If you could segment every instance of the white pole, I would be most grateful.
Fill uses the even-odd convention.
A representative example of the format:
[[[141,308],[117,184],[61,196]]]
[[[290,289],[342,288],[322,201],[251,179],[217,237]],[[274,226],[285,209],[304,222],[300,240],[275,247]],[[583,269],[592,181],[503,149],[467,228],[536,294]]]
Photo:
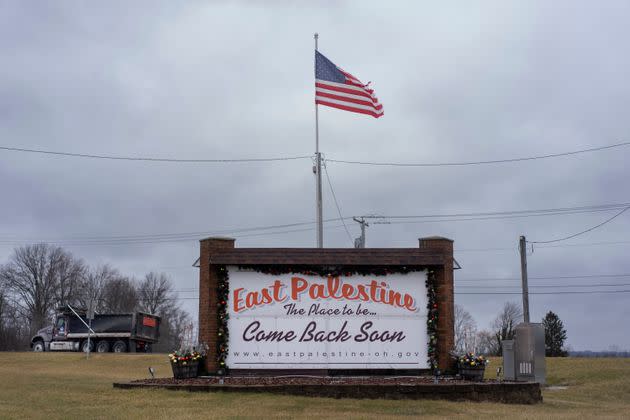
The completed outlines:
[[[319,151],[319,140],[318,117],[318,105],[315,103],[315,119],[316,147],[316,209],[317,231],[317,248],[323,248],[323,212],[322,197],[321,154]],[[315,51],[318,51],[318,33],[314,33]]]

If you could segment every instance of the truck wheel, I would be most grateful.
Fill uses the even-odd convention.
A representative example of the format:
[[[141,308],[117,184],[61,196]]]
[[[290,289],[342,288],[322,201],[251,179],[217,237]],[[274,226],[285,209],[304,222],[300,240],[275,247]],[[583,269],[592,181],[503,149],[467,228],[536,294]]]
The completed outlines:
[[[96,351],[100,353],[105,353],[109,351],[109,342],[102,340],[103,341],[99,341],[96,346]]]
[[[88,340],[84,340],[81,345],[81,350],[85,353],[89,352],[88,351]],[[89,351],[92,352],[94,351],[94,340],[90,340],[89,343]]]
[[[152,347],[151,343],[146,343],[145,346],[145,352],[148,353],[152,353]]]
[[[38,340],[34,342],[32,348],[34,352],[44,352],[45,350],[45,346],[43,341],[42,340]]]
[[[127,346],[125,342],[121,340],[119,340],[114,343],[113,348],[112,347],[113,352],[118,353],[126,352],[127,350]]]

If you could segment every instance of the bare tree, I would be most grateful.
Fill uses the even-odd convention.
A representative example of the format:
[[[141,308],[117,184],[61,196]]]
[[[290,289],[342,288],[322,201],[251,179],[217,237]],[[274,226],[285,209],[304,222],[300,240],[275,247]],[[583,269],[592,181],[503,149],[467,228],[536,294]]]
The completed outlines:
[[[77,294],[77,299],[80,305],[86,309],[92,307],[98,312],[104,312],[103,296],[106,285],[119,276],[119,272],[108,265],[101,265],[88,270],[81,283],[81,292]]]
[[[51,259],[54,259],[52,266],[55,270],[56,277],[54,291],[56,305],[79,304],[78,300],[84,280],[88,270],[82,261],[76,259],[69,253],[59,248],[55,248],[51,255]]]
[[[482,330],[477,333],[477,337],[476,342],[477,345],[476,352],[480,354],[487,355],[496,355],[499,351],[494,333],[488,330]]]
[[[166,274],[150,272],[146,274],[144,279],[139,283],[137,291],[140,310],[152,314],[162,315],[166,314],[174,302],[176,297],[172,289],[171,281]]]
[[[12,339],[11,334],[9,330],[10,326],[9,327],[7,316],[11,309],[9,307],[9,303],[4,293],[3,285],[0,282],[0,351],[5,351],[10,349],[11,345],[9,342],[13,340]]]
[[[168,318],[171,330],[169,336],[169,340],[168,344],[170,349],[178,349],[182,348],[184,344],[191,345],[195,343],[187,343],[188,338],[187,334],[192,327],[192,321],[189,314],[181,308],[177,307],[173,311]]]
[[[11,298],[7,295],[5,290],[0,283],[0,351],[5,351],[26,350],[28,341],[29,329],[28,322],[24,322],[25,318],[22,312]]]
[[[0,282],[4,283],[10,295],[14,296],[17,306],[24,311],[29,320],[31,333],[45,325],[49,315],[54,309],[56,305],[67,303],[72,297],[78,283],[84,272],[84,265],[82,261],[74,258],[71,254],[58,247],[54,247],[47,244],[37,244],[16,248],[8,263],[0,267]]]
[[[514,338],[514,328],[518,323],[522,321],[523,316],[521,307],[516,302],[506,302],[502,310],[493,322],[492,327],[494,333],[496,344],[496,354],[501,356],[502,350],[501,340],[510,340]]]
[[[138,293],[134,284],[128,277],[120,276],[116,276],[108,281],[104,286],[102,292],[100,309],[102,312],[119,313],[127,313],[135,311],[138,306]]]
[[[477,328],[476,323],[470,313],[463,308],[463,306],[455,304],[455,310],[454,333],[455,347],[454,349],[457,354],[462,354],[468,351],[476,352],[477,342]]]
[[[177,300],[177,295],[174,291],[170,279],[164,274],[151,272],[146,275],[144,279],[140,282],[137,289],[139,306],[140,310],[161,316],[161,324],[160,331],[161,339],[159,344],[154,347],[154,351],[171,351],[179,348],[184,341],[186,330],[190,323],[190,315],[181,308]]]

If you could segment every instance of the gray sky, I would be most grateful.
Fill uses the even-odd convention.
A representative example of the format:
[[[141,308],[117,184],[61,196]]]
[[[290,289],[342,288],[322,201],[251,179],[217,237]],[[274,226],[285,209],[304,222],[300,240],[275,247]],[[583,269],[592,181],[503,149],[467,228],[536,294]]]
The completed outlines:
[[[327,159],[403,162],[451,162],[502,159],[564,152],[630,141],[626,112],[630,105],[628,53],[630,6],[627,2],[439,2],[399,2],[385,8],[383,2],[321,2],[307,6],[290,2],[118,2],[87,5],[81,2],[12,2],[0,4],[0,146],[98,154],[176,158],[224,158],[302,156],[314,153],[313,32],[320,32],[320,51],[339,66],[372,85],[386,112],[380,120],[320,106],[320,143]],[[0,151],[0,262],[6,262],[15,246],[28,241],[191,232],[204,232],[314,221],[314,180],[309,159],[274,163],[184,164],[95,160]],[[610,150],[529,162],[461,167],[395,168],[328,163],[328,171],[344,216],[444,214],[570,207],[629,202],[627,186],[629,146]],[[451,222],[370,225],[367,232],[368,247],[416,247],[419,236],[440,235],[455,239],[456,257],[464,269],[456,272],[456,292],[472,291],[464,286],[510,286],[475,291],[518,291],[520,270],[517,243],[521,234],[534,241],[559,238],[591,227],[614,215],[615,211],[555,216]],[[537,246],[529,257],[530,277],[630,274],[629,247],[630,215],[629,211],[601,228],[553,247]],[[551,309],[564,321],[573,349],[630,348],[630,338],[614,324],[630,317],[630,294],[531,295],[532,320],[539,320]],[[192,234],[180,242],[79,242],[63,246],[90,264],[109,263],[136,278],[153,269],[170,274],[178,290],[197,288],[197,271],[190,266],[198,256],[198,243]],[[458,295],[455,300],[471,313],[481,328],[486,328],[507,299],[520,302],[520,295]],[[264,236],[234,234],[240,247],[314,246],[315,232],[311,230]],[[628,276],[532,280],[531,285],[630,284]],[[352,246],[342,226],[333,221],[324,232],[326,247]],[[324,183],[324,218],[338,218],[328,187]],[[630,290],[629,286],[531,289],[535,292],[571,290]],[[182,292],[184,307],[196,316],[196,292]],[[508,278],[515,280],[466,282],[466,280]],[[360,233],[354,222],[348,226],[353,237]]]

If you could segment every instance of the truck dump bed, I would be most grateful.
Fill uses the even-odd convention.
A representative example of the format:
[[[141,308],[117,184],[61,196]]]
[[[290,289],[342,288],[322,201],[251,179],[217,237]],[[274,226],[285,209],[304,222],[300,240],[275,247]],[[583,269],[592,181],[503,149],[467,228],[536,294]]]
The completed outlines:
[[[132,338],[139,338],[145,340],[149,342],[157,342],[159,337],[159,328],[161,319],[156,316],[139,312],[134,314],[135,322],[135,328],[132,334]]]
[[[130,333],[132,330],[132,322],[133,314],[100,314],[95,316],[91,323],[92,330],[96,333]],[[74,333],[88,333],[87,327],[75,316],[73,315],[69,317],[69,332]],[[86,322],[88,321],[84,318]]]
[[[127,314],[96,314],[91,322],[91,328],[97,334],[124,334],[133,339],[141,339],[148,342],[158,342],[159,334],[160,317],[139,312]],[[73,313],[69,318],[69,333],[73,335],[76,334],[88,334],[88,328]]]

